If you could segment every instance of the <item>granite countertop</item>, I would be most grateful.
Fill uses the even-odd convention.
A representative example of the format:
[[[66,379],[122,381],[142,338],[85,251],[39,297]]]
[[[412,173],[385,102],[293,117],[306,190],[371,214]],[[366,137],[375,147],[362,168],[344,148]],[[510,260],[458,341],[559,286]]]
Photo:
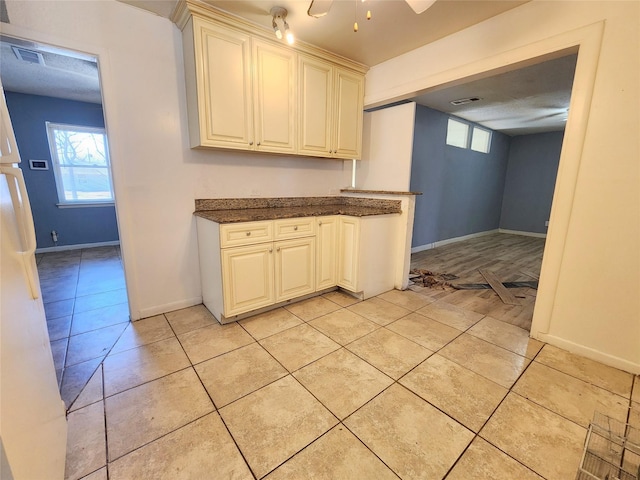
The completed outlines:
[[[352,197],[286,197],[282,198],[206,199],[197,199],[195,215],[219,223],[231,223],[301,217],[334,215],[365,216],[401,213],[401,202],[394,200],[383,200]]]

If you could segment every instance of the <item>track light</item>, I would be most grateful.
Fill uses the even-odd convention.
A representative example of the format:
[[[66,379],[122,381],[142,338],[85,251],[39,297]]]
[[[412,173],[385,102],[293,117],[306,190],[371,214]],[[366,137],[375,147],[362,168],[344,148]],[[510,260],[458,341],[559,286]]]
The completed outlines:
[[[288,13],[285,8],[276,6],[271,8],[270,13],[272,17],[272,25],[275,34],[278,39],[282,39],[283,35],[282,30],[284,30],[284,35],[287,41],[290,45],[294,43],[295,39],[293,34],[286,20],[287,14]],[[279,27],[278,20],[280,20],[282,24],[282,29]]]

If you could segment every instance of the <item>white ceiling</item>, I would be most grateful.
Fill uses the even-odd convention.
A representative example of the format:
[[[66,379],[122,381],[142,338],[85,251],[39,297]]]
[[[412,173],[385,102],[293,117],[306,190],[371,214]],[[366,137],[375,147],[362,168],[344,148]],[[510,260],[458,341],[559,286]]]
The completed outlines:
[[[275,5],[289,9],[287,20],[298,39],[371,66],[453,33],[524,3],[529,0],[439,0],[419,16],[402,0],[334,0],[329,13],[320,19],[307,16],[310,0],[205,0],[211,5],[247,19],[267,29],[271,28],[271,18],[268,12]],[[576,56],[572,55],[476,80],[449,87],[445,86],[432,89],[411,100],[423,105],[472,121],[511,135],[563,130],[569,102]],[[66,52],[67,59],[55,55],[66,53],[31,43],[30,48],[44,51],[46,67],[21,64],[7,43],[5,37],[0,49],[0,75],[6,90],[101,103],[97,65],[86,58],[75,59],[73,53]],[[118,0],[167,18],[171,16],[177,0]],[[480,97],[481,101],[458,107],[449,104],[451,100],[473,96]],[[356,7],[358,12],[359,32],[353,33],[353,21]],[[368,7],[372,13],[372,21],[364,19]]]

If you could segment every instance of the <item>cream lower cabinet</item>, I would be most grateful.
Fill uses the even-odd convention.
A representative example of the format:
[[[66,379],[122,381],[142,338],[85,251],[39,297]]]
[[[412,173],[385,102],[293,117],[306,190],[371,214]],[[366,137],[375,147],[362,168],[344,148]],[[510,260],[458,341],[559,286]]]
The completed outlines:
[[[222,275],[224,302],[224,316],[231,316],[268,306],[275,302],[273,273],[274,269],[273,244],[268,243],[241,247],[229,248],[221,250],[222,260]]]
[[[315,292],[315,238],[308,237],[299,239],[288,240],[275,243],[275,303],[280,302]]]
[[[397,244],[394,215],[358,217],[338,215],[323,217],[312,217],[228,224],[220,224],[196,216],[203,302],[221,323],[228,323],[250,313],[338,286],[363,298],[374,296],[394,288]]]
[[[321,290],[338,285],[337,276],[337,255],[339,216],[317,217],[316,234],[316,290]]]
[[[337,285],[344,289],[360,295],[364,299],[378,295],[394,288],[395,280],[396,250],[404,247],[398,245],[395,227],[395,215],[377,215],[361,217],[340,216],[338,231],[338,272]]]

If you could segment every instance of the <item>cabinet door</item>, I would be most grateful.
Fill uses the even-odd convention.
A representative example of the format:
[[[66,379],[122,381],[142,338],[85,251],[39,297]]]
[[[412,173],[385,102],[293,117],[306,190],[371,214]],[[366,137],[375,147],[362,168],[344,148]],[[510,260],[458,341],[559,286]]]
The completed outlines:
[[[292,50],[265,42],[253,40],[253,59],[255,67],[254,88],[254,124],[256,135],[256,148],[261,151],[295,153],[295,127],[297,78],[296,73],[296,54]]]
[[[315,292],[315,240],[312,236],[305,238],[275,242],[276,255],[275,270],[276,302],[278,302]]]
[[[339,251],[337,247],[338,233],[338,218],[333,216],[321,217],[317,219],[316,253],[316,290],[320,290],[332,287],[337,285],[337,261]]]
[[[335,68],[335,105],[333,156],[347,159],[361,159],[363,112],[364,76],[339,68]]]
[[[338,285],[350,291],[356,292],[358,288],[358,271],[359,249],[359,218],[345,216],[340,218],[338,241],[339,246],[338,267]]]
[[[299,55],[299,132],[298,153],[305,155],[329,157],[332,153],[331,137],[333,116],[333,67],[330,63],[306,56]]]
[[[251,52],[249,35],[208,22],[198,17],[194,17],[194,42],[197,85],[198,111],[200,134],[200,143],[204,146],[211,146],[240,149],[252,149],[253,139],[252,97],[251,72]]]
[[[273,274],[274,270],[273,253],[273,243],[266,243],[257,245],[224,249],[222,251],[223,288],[224,304],[224,316],[228,317],[273,304],[274,300]]]

